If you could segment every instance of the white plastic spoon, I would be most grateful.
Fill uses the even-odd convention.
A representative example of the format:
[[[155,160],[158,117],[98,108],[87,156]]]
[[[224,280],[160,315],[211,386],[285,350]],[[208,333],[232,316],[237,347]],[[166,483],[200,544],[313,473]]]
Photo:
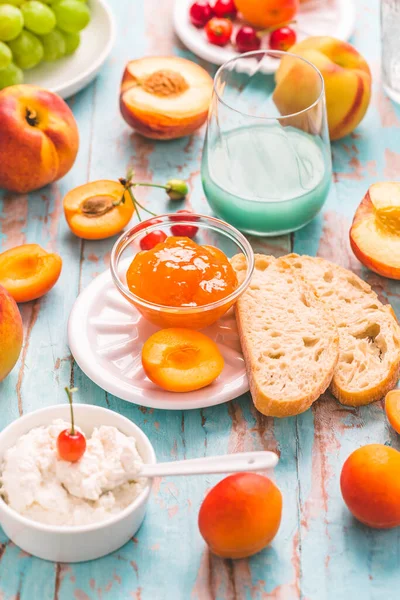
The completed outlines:
[[[269,469],[275,467],[279,461],[278,457],[274,452],[268,451],[256,451],[254,452],[246,452],[227,455],[200,458],[170,462],[143,465],[138,475],[150,478],[154,477],[207,474],[227,473],[249,471],[255,471]]]

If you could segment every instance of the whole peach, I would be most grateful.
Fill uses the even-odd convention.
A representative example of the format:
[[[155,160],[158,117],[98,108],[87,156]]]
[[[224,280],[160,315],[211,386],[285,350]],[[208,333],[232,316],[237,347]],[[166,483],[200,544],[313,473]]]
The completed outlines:
[[[368,64],[355,48],[349,43],[327,36],[315,36],[306,39],[290,48],[290,52],[306,59],[319,69],[324,79],[329,130],[331,139],[335,140],[344,137],[353,131],[362,120],[368,108],[371,96],[371,74]],[[274,93],[274,100],[281,113],[285,115],[303,110],[315,102],[315,81],[311,79],[309,87],[309,98],[292,93],[296,88],[296,81],[302,81],[302,89],[305,89],[304,80],[312,77],[307,67],[288,69],[284,62],[291,63],[284,58],[276,74],[277,86]]]
[[[198,520],[200,532],[213,553],[226,558],[242,558],[250,556],[260,551],[272,541],[278,531],[281,519],[282,505],[282,498],[280,490],[269,478],[254,473],[240,473],[226,477],[220,482],[208,493],[201,506]]]
[[[2,381],[9,373],[17,362],[22,347],[23,339],[23,328],[21,316],[17,305],[15,301],[7,291],[0,285],[0,381]]]
[[[371,527],[380,529],[396,527],[400,525],[400,452],[390,447],[379,444],[371,444],[362,447],[353,452],[347,459],[343,465],[340,482],[343,499],[353,516],[361,522]]]
[[[42,187],[63,177],[72,168],[79,148],[79,138],[78,129],[73,114],[62,98],[47,90],[31,85],[20,84],[3,89],[0,94],[0,187],[14,192],[25,193]]]

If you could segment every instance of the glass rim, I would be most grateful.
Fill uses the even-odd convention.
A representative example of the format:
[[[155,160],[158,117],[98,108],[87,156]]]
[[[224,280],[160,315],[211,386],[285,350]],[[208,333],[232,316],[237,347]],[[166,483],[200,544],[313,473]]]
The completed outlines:
[[[319,103],[325,94],[325,84],[322,74],[317,67],[308,60],[296,54],[290,52],[277,50],[265,49],[259,49],[261,50],[252,51],[238,55],[224,62],[218,69],[214,77],[213,88],[213,92],[216,96],[219,102],[230,110],[247,118],[269,121],[279,121],[284,119],[293,118],[308,112]],[[235,108],[222,99],[216,88],[216,84],[222,72],[226,69],[228,65],[241,59],[259,56],[260,55],[277,55],[282,57],[289,56],[299,60],[309,65],[318,74],[321,84],[321,90],[315,101],[306,108],[294,113],[274,117],[250,115]],[[276,71],[268,74],[275,75]]]

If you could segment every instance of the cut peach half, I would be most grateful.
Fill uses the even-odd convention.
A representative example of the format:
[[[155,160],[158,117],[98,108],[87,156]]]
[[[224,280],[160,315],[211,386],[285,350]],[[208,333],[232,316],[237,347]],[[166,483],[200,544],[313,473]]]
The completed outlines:
[[[400,279],[400,183],[393,182],[374,183],[369,189],[356,211],[350,231],[350,241],[353,252],[360,262],[369,269],[383,276],[394,279]]]
[[[67,193],[63,201],[65,217],[70,228],[75,235],[84,239],[104,239],[118,234],[129,222],[134,212],[134,206],[128,191],[124,191],[122,184],[111,180],[100,180],[79,186]]]
[[[62,261],[59,255],[47,252],[40,246],[36,244],[24,244],[10,249],[0,254],[0,285],[4,287],[10,294],[16,302],[27,302],[39,298],[48,292],[56,283],[60,275],[62,267]]]
[[[127,64],[122,80],[120,94],[120,109],[123,117],[128,124],[145,137],[164,140],[174,139],[189,135],[199,128],[206,120],[213,87],[213,81],[209,74],[200,66],[188,60],[177,57],[148,57],[132,61]]]

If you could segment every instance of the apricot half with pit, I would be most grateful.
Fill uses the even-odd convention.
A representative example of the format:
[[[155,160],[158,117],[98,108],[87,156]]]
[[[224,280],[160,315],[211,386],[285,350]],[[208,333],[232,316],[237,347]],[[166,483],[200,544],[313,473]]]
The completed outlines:
[[[100,180],[79,186],[67,193],[63,201],[65,217],[70,228],[77,237],[90,240],[107,238],[118,234],[129,222],[134,212],[134,206],[128,191],[119,182],[110,180]]]
[[[213,82],[212,78],[202,67],[188,60],[177,57],[147,57],[142,59],[132,60],[127,64],[122,80],[120,94],[120,109],[123,117],[127,123],[139,133],[146,137],[155,139],[168,140],[190,135],[205,122],[207,115],[212,92]]]

